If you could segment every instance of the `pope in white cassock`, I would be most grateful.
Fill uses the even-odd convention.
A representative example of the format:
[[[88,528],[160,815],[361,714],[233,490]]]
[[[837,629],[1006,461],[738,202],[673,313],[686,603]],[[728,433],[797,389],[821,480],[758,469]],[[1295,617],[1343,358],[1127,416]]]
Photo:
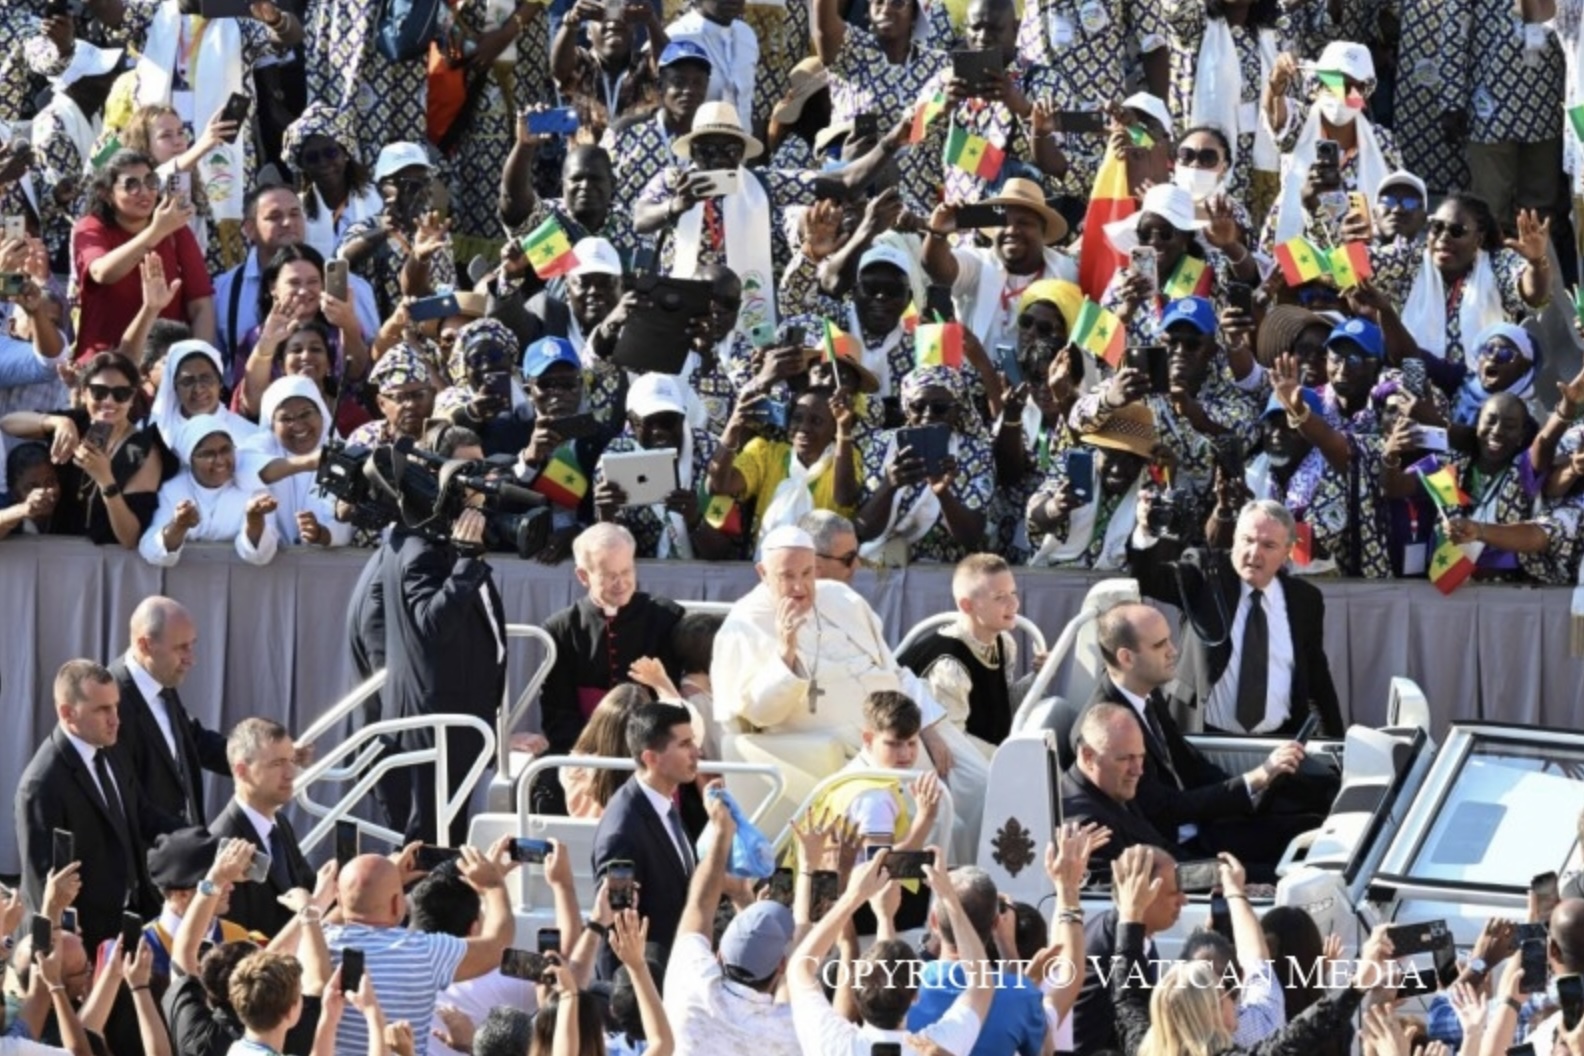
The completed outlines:
[[[733,605],[715,639],[711,672],[715,717],[721,728],[723,759],[777,762],[787,782],[784,795],[794,804],[806,797],[816,782],[837,771],[861,749],[862,709],[865,696],[879,690],[901,691],[922,709],[924,748],[952,794],[955,816],[951,853],[956,864],[974,861],[988,771],[986,762],[952,723],[924,683],[896,662],[878,618],[863,597],[843,583],[816,579],[815,544],[808,532],[790,525],[769,532],[762,543],[761,584]]]

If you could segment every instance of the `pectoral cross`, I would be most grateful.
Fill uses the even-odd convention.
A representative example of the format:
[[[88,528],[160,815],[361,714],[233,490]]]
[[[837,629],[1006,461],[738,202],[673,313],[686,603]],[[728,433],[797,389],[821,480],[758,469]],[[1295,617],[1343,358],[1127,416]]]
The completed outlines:
[[[819,687],[818,678],[811,680],[808,691],[808,698],[810,715],[817,713],[818,702],[818,698],[824,695],[825,691]]]

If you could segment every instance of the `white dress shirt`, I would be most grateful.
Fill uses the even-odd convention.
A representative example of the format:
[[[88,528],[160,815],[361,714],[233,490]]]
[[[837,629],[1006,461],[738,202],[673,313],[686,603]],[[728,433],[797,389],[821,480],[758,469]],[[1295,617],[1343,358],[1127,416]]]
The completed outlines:
[[[125,658],[127,667],[135,684],[148,706],[161,732],[172,759],[177,758],[177,742],[172,722],[166,703],[160,695],[165,688],[138,662],[130,651]]]
[[[108,805],[109,799],[105,795],[105,791],[99,780],[98,772],[95,766],[95,758],[101,749],[89,744],[62,727],[62,731],[68,740],[81,756],[96,787]],[[115,789],[118,799],[120,798],[120,791],[118,785]],[[113,785],[115,781],[112,769],[111,778]],[[121,800],[123,812],[125,809],[124,800]]]
[[[1124,687],[1113,679],[1113,683],[1135,711],[1143,724],[1146,738],[1156,742],[1156,746],[1169,758],[1170,754],[1170,746],[1159,741],[1154,734],[1147,708],[1147,699],[1139,696]],[[1186,844],[1197,837],[1197,826],[1193,824],[1183,824],[1177,828],[1177,843]]]
[[[1294,666],[1294,650],[1283,585],[1277,576],[1263,592],[1263,604],[1267,620],[1269,648],[1265,718],[1246,733],[1270,733],[1286,723],[1291,711],[1291,691]],[[1243,639],[1251,604],[1252,589],[1245,581],[1241,586],[1239,601],[1229,635],[1232,652],[1224,673],[1211,692],[1205,715],[1206,724],[1223,730],[1236,731],[1244,729],[1237,717],[1238,687]]]
[[[670,823],[670,813],[674,806],[674,801],[658,792],[639,777],[637,782],[659,818],[662,826],[668,835],[686,871],[691,868],[691,858],[678,840],[677,836]]]
[[[244,815],[253,826],[260,839],[260,844],[265,850],[266,854],[270,853],[270,839],[276,823],[273,819],[266,817],[238,797],[236,802]]]

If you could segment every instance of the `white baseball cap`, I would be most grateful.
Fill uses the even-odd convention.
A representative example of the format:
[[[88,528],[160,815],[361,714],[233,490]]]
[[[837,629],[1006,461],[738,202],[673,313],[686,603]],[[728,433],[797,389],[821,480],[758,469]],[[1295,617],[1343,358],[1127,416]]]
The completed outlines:
[[[431,165],[427,152],[419,144],[408,142],[398,142],[385,145],[380,152],[374,169],[373,180],[377,183],[402,170],[414,166],[430,169]]]
[[[687,404],[679,382],[674,376],[653,372],[640,376],[631,383],[627,397],[627,410],[641,419],[657,414],[668,413],[687,414]]]
[[[576,262],[569,275],[605,274],[620,277],[623,273],[623,265],[619,254],[613,245],[606,239],[594,237],[585,237],[574,244],[572,252]]]

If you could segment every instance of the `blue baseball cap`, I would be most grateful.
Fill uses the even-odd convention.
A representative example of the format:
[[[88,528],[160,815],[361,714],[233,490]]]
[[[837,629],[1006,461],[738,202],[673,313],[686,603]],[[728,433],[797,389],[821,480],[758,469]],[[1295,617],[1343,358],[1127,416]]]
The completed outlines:
[[[1349,318],[1335,327],[1327,338],[1326,345],[1328,349],[1340,341],[1347,341],[1356,345],[1367,355],[1377,360],[1384,358],[1384,339],[1382,331],[1376,324],[1362,318]]]
[[[1185,323],[1191,325],[1203,335],[1214,335],[1218,326],[1213,304],[1208,299],[1197,297],[1187,297],[1168,303],[1158,328],[1164,333],[1170,326],[1179,323]]]
[[[688,61],[697,61],[712,69],[712,64],[708,55],[700,45],[690,40],[671,40],[663,50],[657,68],[662,69],[679,62]]]
[[[1311,412],[1318,414],[1324,414],[1323,400],[1318,391],[1305,387],[1300,387],[1299,392],[1304,403],[1308,405]],[[1286,413],[1286,407],[1274,393],[1269,398],[1261,418],[1265,418],[1277,413]]]
[[[533,342],[524,351],[522,363],[522,371],[525,377],[536,378],[558,363],[565,363],[581,370],[582,363],[572,344],[564,338],[556,337],[544,337]]]

